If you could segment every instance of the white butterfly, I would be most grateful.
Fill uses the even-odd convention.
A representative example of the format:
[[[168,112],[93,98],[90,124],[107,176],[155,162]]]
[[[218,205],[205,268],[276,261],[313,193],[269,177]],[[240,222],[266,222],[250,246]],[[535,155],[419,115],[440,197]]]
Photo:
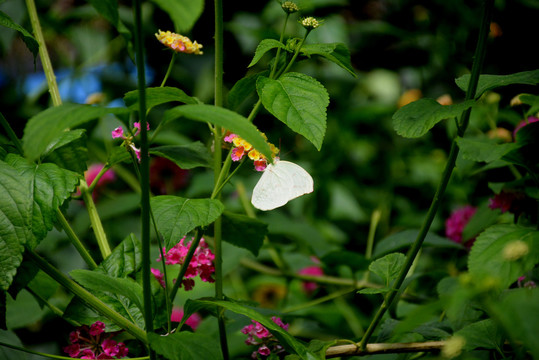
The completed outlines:
[[[287,161],[280,161],[277,157],[272,164],[268,164],[261,177],[253,190],[251,202],[255,208],[266,211],[271,210],[284,205],[289,201],[305,194],[313,192],[313,180],[308,172],[298,165]]]

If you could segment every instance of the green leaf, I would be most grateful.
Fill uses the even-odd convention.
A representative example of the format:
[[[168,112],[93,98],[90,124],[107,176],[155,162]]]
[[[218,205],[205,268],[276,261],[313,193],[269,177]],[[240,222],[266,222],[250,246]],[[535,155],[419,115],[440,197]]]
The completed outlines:
[[[91,4],[97,11],[101,15],[105,18],[112,24],[116,27],[118,27],[119,17],[118,8],[118,4],[117,0],[88,0]]]
[[[116,278],[124,278],[135,273],[140,269],[142,261],[142,251],[140,241],[133,234],[129,234],[120,244],[116,246],[112,252],[99,266],[96,270]]]
[[[530,71],[526,71],[508,75],[480,75],[478,85],[475,96],[476,99],[480,97],[485,92],[496,88],[515,84],[534,85],[539,84],[539,70],[534,70]],[[466,74],[456,79],[457,86],[464,91],[467,91],[468,86],[470,79],[470,75]]]
[[[90,105],[71,104],[67,103],[62,105],[49,108],[33,117],[29,120],[24,130],[23,141],[23,148],[26,156],[29,160],[34,161],[40,158],[54,144],[58,142],[57,139],[63,132],[84,124],[96,118],[109,114],[125,114],[130,111],[125,108],[109,108]]]
[[[392,253],[383,257],[372,262],[369,266],[369,270],[374,273],[381,277],[386,287],[390,287],[398,275],[405,262],[405,256],[400,253]]]
[[[157,5],[166,13],[170,16],[175,26],[175,30],[184,33],[186,33],[190,31],[202,13],[204,8],[204,0],[151,0]],[[190,39],[194,41],[196,39]]]
[[[470,100],[459,104],[451,105],[441,105],[435,99],[424,98],[406,105],[399,109],[393,116],[393,126],[398,135],[408,138],[416,138],[424,135],[439,122],[445,119],[458,117],[467,109],[474,105],[474,101]]]
[[[92,292],[102,292],[109,293],[116,296],[121,296],[125,297],[135,304],[142,313],[144,310],[144,305],[142,287],[131,278],[116,278],[100,272],[79,269],[71,271],[70,276],[81,285]]]
[[[219,346],[215,346],[214,342],[208,340],[208,336],[203,334],[194,333],[186,331],[177,332],[164,336],[149,332],[148,337],[151,348],[160,355],[169,360],[193,360],[208,359],[217,360],[222,359],[222,354]]]
[[[205,145],[198,141],[187,145],[175,145],[155,147],[149,150],[150,154],[166,158],[172,161],[182,169],[191,169],[197,167],[212,167],[212,157]]]
[[[54,163],[60,167],[66,169],[76,172],[82,175],[87,168],[87,160],[86,135],[84,129],[77,129],[72,131],[62,132],[60,136],[53,140],[49,147],[42,156],[44,158],[44,162],[50,162]]]
[[[0,346],[0,358],[4,360],[27,360],[28,356],[26,353],[16,350],[8,348],[4,346]],[[4,343],[9,344],[23,348],[24,346],[16,334],[12,331],[7,331],[0,329],[0,342]]]
[[[355,77],[357,77],[351,64],[350,52],[344,43],[323,43],[321,44],[307,44],[303,45],[300,51],[303,54],[307,56],[316,55],[322,56],[328,60],[333,62],[347,71]]]
[[[272,153],[266,140],[254,125],[244,117],[230,110],[220,107],[209,105],[200,104],[198,105],[185,105],[176,107],[165,112],[163,120],[164,123],[183,116],[189,119],[206,123],[211,123],[231,131],[250,143],[254,148],[263,154],[269,159],[272,159]]]
[[[35,38],[25,29],[21,26],[15,23],[8,15],[1,11],[0,12],[0,25],[6,27],[13,29],[20,33],[24,42],[27,47],[32,53],[34,57],[34,63],[39,51],[39,44]]]
[[[501,349],[502,345],[502,334],[492,319],[485,319],[471,324],[464,327],[454,334],[464,337],[466,340],[464,347],[465,350],[471,350],[479,348],[486,349]]]
[[[464,245],[469,240],[474,238],[485,229],[496,223],[498,219],[500,212],[489,208],[488,203],[484,203],[478,207],[475,213],[469,221],[464,228],[462,232],[462,238]]]
[[[263,244],[263,241],[268,231],[268,225],[256,219],[254,219],[244,215],[236,214],[229,212],[223,212],[222,231],[223,240],[235,246],[249,250],[253,255],[258,256],[259,251]]]
[[[358,293],[366,295],[379,294],[384,294],[392,290],[391,289],[391,288],[386,287],[382,287],[380,288],[365,288],[358,291]]]
[[[235,313],[243,315],[262,324],[267,329],[277,338],[282,346],[289,351],[299,355],[301,359],[308,360],[315,360],[319,358],[307,349],[304,344],[295,339],[293,336],[273,322],[271,319],[261,314],[252,308],[236,302],[214,299],[204,299],[192,300],[188,299],[184,307],[184,316],[180,324],[180,328],[192,313],[202,307],[211,308],[218,306]]]
[[[278,79],[274,80],[264,77],[259,77],[257,81],[257,91],[264,107],[273,115],[294,131],[300,134],[313,143],[318,150],[320,150],[326,131],[326,121],[327,117],[326,110],[329,104],[329,97],[326,89],[315,79],[309,76],[299,73],[286,73]]]
[[[463,158],[478,162],[485,162],[489,163],[498,160],[511,151],[519,147],[519,145],[515,143],[511,143],[497,144],[496,142],[489,139],[481,139],[457,138],[457,142],[461,151]]]
[[[532,355],[531,358],[539,359],[539,343],[537,340],[537,334],[539,334],[539,288],[528,289],[523,288],[508,291],[498,300],[490,304],[494,317],[503,327],[505,331],[513,341],[513,344],[523,344],[525,348],[529,349]]]
[[[255,51],[255,54],[251,62],[247,67],[251,67],[255,65],[262,57],[265,53],[275,48],[278,48],[285,49],[285,46],[280,41],[273,39],[265,39],[260,42]]]
[[[198,99],[189,96],[183,91],[178,88],[172,87],[154,87],[152,88],[147,88],[145,93],[146,95],[146,104],[147,110],[159,105],[170,102],[178,102],[186,104],[198,104]],[[135,90],[126,93],[123,99],[127,107],[135,111],[139,111],[139,91]]]
[[[499,282],[501,289],[504,289],[516,281],[520,276],[533,268],[539,261],[539,231],[520,227],[515,225],[501,224],[503,225],[495,225],[487,229],[477,237],[471,250],[468,261],[469,273],[478,279],[495,277]],[[511,261],[507,254],[507,250],[514,246],[517,241],[525,244],[528,248],[527,253],[522,253],[520,258]]]
[[[156,196],[151,199],[151,205],[159,231],[163,236],[167,250],[176,244],[189,232],[193,230],[197,227],[204,227],[209,225],[215,221],[221,214],[225,210],[220,201],[212,199],[189,199],[168,195],[162,196]]]
[[[259,76],[268,76],[270,71],[265,71],[263,72],[257,73],[243,78],[236,82],[228,94],[227,97],[228,108],[232,110],[237,110],[242,103],[249,97],[256,93],[256,82]]]
[[[420,230],[409,229],[389,236],[376,243],[373,253],[373,257],[377,258],[383,255],[406,248],[413,244],[417,237]],[[424,241],[423,246],[428,246],[442,248],[465,249],[462,245],[456,243],[445,238],[429,232]]]

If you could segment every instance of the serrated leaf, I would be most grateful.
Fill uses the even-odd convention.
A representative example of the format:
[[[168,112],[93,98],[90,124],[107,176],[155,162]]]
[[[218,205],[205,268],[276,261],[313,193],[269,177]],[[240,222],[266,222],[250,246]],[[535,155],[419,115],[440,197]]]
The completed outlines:
[[[95,271],[101,271],[104,273],[116,278],[123,278],[135,273],[140,269],[142,261],[142,253],[140,241],[136,238],[134,234],[129,234],[121,243],[117,245],[111,253],[99,266]]]
[[[296,353],[301,359],[308,360],[315,360],[319,358],[310,351],[300,342],[285,330],[280,327],[269,318],[263,315],[252,308],[236,302],[215,299],[204,299],[192,300],[188,299],[184,307],[184,317],[183,317],[179,327],[181,327],[192,313],[202,307],[211,308],[218,306],[231,311],[245,316],[260,323],[274,335],[279,341],[282,346],[290,352]]]
[[[392,253],[383,257],[372,262],[369,266],[369,271],[370,271],[378,275],[383,281],[386,287],[390,287],[398,275],[405,262],[405,256],[400,253]]]
[[[467,109],[474,105],[474,101],[470,100],[459,104],[451,105],[442,105],[433,99],[425,98],[413,102],[402,107],[393,116],[393,126],[398,135],[408,138],[416,138],[424,135],[439,122],[445,119],[458,117]]]
[[[420,230],[410,229],[397,233],[393,234],[383,239],[376,243],[373,253],[373,257],[377,258],[383,255],[403,249],[413,244]],[[442,248],[464,249],[464,247],[459,244],[429,232],[424,241],[423,246],[428,246]]]
[[[186,331],[177,332],[164,336],[153,333],[148,334],[148,338],[151,348],[160,355],[169,360],[193,360],[208,359],[217,360],[222,359],[222,354],[219,346],[215,346],[214,342],[208,340],[208,336],[203,334],[194,333]]]
[[[478,279],[486,277],[493,277],[497,279],[501,288],[504,289],[516,281],[520,276],[533,268],[539,261],[539,231],[531,229],[523,228],[513,225],[504,224],[502,225],[495,225],[488,228],[478,236],[470,252],[468,263],[469,273]],[[517,241],[524,243],[528,248],[527,252],[517,259],[513,261],[504,257],[504,249],[508,246],[512,246]]]
[[[86,135],[84,129],[78,129],[66,132],[62,132],[60,136],[53,141],[43,155],[44,162],[50,162],[54,163],[60,167],[66,169],[76,172],[82,175],[87,168],[87,160]]]
[[[222,232],[223,240],[235,246],[249,250],[253,255],[258,256],[259,251],[263,244],[263,241],[268,231],[268,225],[260,221],[241,214],[236,214],[229,212],[224,212],[222,218]]]
[[[198,103],[197,99],[187,95],[185,92],[178,88],[172,87],[151,87],[146,89],[145,93],[146,97],[146,106],[147,110],[159,105],[170,102],[178,102],[186,104],[196,104]],[[139,110],[139,90],[135,90],[126,93],[123,99],[127,107],[135,111]]]
[[[232,110],[237,110],[240,105],[250,96],[256,93],[256,82],[259,76],[267,76],[269,73],[269,71],[265,71],[260,73],[259,73],[245,77],[236,82],[228,94],[227,97],[228,108]]]
[[[151,199],[151,205],[159,232],[162,234],[167,250],[178,243],[187,233],[193,230],[197,227],[202,227],[207,226],[215,221],[221,214],[225,210],[220,201],[213,199],[189,199],[168,195],[161,196],[156,196]]]
[[[40,158],[50,147],[53,142],[58,138],[58,134],[84,124],[96,118],[109,114],[127,114],[130,109],[122,108],[110,108],[88,105],[73,104],[67,103],[62,105],[49,108],[33,117],[29,120],[24,130],[23,141],[23,148],[26,156],[29,160],[34,161]]]
[[[347,71],[355,77],[357,77],[351,64],[350,53],[348,49],[345,44],[341,43],[324,43],[320,44],[306,44],[302,46],[300,52],[307,56],[314,55],[318,55],[323,57],[328,60],[333,62]]]
[[[478,162],[492,162],[501,159],[503,156],[519,147],[519,145],[515,143],[510,143],[498,144],[494,141],[487,139],[456,138],[463,157],[466,159]]]
[[[278,119],[287,125],[292,130],[300,134],[313,143],[318,150],[320,150],[326,131],[326,121],[327,117],[326,110],[329,104],[329,97],[325,87],[315,79],[309,76],[299,73],[285,73],[280,79],[274,80],[264,77],[259,77],[257,81],[257,90],[262,103],[267,110]]]
[[[272,153],[266,140],[254,125],[244,117],[230,110],[220,107],[209,105],[200,104],[198,105],[185,105],[176,107],[165,112],[163,119],[164,123],[168,122],[183,116],[189,119],[206,123],[211,123],[231,131],[241,137],[252,145],[257,150],[263,154],[269,159],[272,159]]]
[[[479,348],[486,349],[501,349],[502,345],[502,334],[497,326],[492,319],[485,319],[471,324],[464,327],[455,333],[455,335],[459,335],[466,339],[463,349],[470,350]]]
[[[1,11],[0,12],[0,26],[8,27],[20,33],[24,42],[27,47],[32,53],[34,57],[34,63],[39,51],[39,44],[35,38],[25,29],[21,26],[15,23],[8,15]]]
[[[195,142],[187,145],[174,145],[155,147],[149,150],[150,154],[166,158],[172,161],[182,169],[191,169],[197,167],[212,167],[212,158],[206,146],[200,142]]]
[[[186,33],[192,28],[202,13],[204,8],[204,0],[151,0],[157,5],[166,13],[170,16],[174,24],[175,30],[179,32]],[[194,41],[195,39],[190,39]]]
[[[485,92],[496,88],[515,84],[534,85],[539,84],[539,70],[534,70],[530,71],[526,71],[507,75],[480,75],[475,97],[477,99]],[[467,91],[468,86],[470,79],[470,74],[466,74],[456,79],[456,83],[463,91]]]
[[[278,48],[285,49],[285,46],[280,41],[273,39],[263,39],[258,45],[255,51],[255,54],[251,62],[248,66],[249,67],[250,67],[256,64],[262,57],[265,53],[275,48]]]

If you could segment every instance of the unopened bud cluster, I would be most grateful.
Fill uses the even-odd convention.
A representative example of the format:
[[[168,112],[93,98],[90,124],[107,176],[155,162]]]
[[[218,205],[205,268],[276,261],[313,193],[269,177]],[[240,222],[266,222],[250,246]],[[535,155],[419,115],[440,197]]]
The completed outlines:
[[[315,29],[320,26],[321,23],[316,19],[313,17],[309,17],[305,18],[300,21],[302,26],[306,29],[308,30],[312,30]]]
[[[299,11],[299,8],[294,2],[290,1],[286,1],[282,3],[281,6],[284,11],[289,14]]]

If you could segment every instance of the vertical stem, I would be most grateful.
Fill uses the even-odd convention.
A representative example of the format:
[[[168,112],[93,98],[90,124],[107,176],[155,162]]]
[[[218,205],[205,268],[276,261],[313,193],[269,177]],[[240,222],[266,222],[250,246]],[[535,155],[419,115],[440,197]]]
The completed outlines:
[[[103,259],[107,258],[111,254],[111,250],[104,230],[94,202],[85,180],[81,180],[79,186],[81,193],[83,199],[86,205],[92,227],[100,250],[102,255]]]
[[[49,91],[51,95],[52,102],[55,107],[62,104],[55,76],[44,39],[37,12],[34,0],[26,0],[27,7],[33,30],[34,35],[39,45],[39,52],[41,61],[47,80]]]
[[[279,59],[281,51],[281,47],[278,47],[274,62],[269,78],[273,79],[275,74]],[[287,11],[285,20],[283,26],[280,37],[280,42],[283,43],[284,35],[286,27],[290,15]]]
[[[399,274],[392,290],[386,294],[384,301],[376,314],[359,344],[359,346],[362,350],[366,349],[366,345],[383,316],[395,298],[412,264],[418,253],[434,219],[451,176],[458,155],[459,149],[455,138],[453,140],[447,162],[439,184],[421,229],[415,241],[409,250],[406,257],[405,263]],[[486,43],[494,0],[484,0],[483,15],[479,31],[479,36],[474,58],[469,86],[466,95],[466,99],[474,99],[479,78],[486,54]],[[470,109],[464,112],[459,122],[458,137],[462,137],[469,123]]]
[[[135,46],[139,100],[139,119],[141,131],[141,162],[140,171],[141,193],[141,221],[142,253],[142,273],[144,308],[144,316],[146,328],[146,333],[153,332],[153,322],[151,298],[150,267],[150,201],[148,140],[146,110],[145,85],[145,68],[144,63],[141,4],[141,0],[134,0],[134,14]],[[156,358],[155,352],[149,348],[149,354],[151,360]]]
[[[58,220],[61,226],[70,240],[86,263],[91,270],[95,269],[98,266],[94,260],[86,249],[69,224],[60,210],[61,209],[56,209],[57,220]]]

